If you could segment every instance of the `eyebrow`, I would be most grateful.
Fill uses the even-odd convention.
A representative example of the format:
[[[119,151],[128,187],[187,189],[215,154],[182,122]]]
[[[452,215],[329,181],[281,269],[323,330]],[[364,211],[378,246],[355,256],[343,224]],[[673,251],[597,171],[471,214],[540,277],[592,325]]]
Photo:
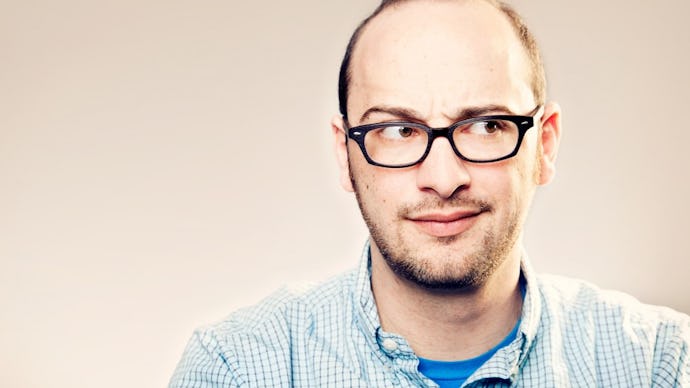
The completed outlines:
[[[405,121],[423,122],[423,115],[413,109],[402,107],[379,105],[367,109],[360,118],[359,122],[362,122],[370,117],[373,113],[381,113],[391,115],[399,118]],[[455,122],[470,118],[486,115],[490,113],[499,114],[506,114],[511,115],[516,114],[504,105],[490,104],[489,105],[468,107],[458,110],[452,117],[453,121]]]

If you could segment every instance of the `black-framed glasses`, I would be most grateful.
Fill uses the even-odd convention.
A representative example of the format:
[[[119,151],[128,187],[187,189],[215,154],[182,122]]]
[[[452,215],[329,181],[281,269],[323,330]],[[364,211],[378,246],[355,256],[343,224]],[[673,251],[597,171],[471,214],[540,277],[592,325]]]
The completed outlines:
[[[449,142],[456,155],[466,161],[476,163],[489,163],[511,158],[517,154],[526,131],[534,126],[534,118],[542,108],[540,104],[526,116],[516,115],[495,115],[475,117],[463,120],[444,128],[432,128],[420,123],[399,121],[367,124],[348,129],[348,137],[356,141],[368,163],[377,166],[393,168],[402,168],[412,166],[423,161],[430,151],[433,141],[439,137],[445,137]]]

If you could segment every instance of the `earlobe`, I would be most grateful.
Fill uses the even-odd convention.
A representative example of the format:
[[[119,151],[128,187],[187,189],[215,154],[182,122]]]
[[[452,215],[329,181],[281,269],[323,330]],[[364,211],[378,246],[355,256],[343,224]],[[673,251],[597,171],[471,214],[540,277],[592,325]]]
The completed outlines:
[[[555,163],[560,142],[561,132],[561,111],[560,107],[557,103],[551,102],[545,105],[543,114],[541,120],[541,129],[539,141],[541,146],[541,150],[539,182],[540,185],[548,184],[553,178],[555,174]]]
[[[349,192],[353,192],[354,190],[350,176],[347,143],[347,136],[344,123],[344,120],[342,116],[338,114],[333,117],[331,121],[331,125],[334,144],[334,150],[340,173],[340,182],[343,189]]]

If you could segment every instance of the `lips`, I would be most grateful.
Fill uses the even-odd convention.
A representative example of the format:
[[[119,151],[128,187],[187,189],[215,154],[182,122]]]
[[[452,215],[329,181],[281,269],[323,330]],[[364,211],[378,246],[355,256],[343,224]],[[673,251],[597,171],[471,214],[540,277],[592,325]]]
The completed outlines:
[[[464,210],[447,213],[431,213],[418,215],[408,218],[414,225],[423,232],[434,237],[448,237],[458,235],[466,231],[472,227],[478,218],[484,211],[481,209]]]

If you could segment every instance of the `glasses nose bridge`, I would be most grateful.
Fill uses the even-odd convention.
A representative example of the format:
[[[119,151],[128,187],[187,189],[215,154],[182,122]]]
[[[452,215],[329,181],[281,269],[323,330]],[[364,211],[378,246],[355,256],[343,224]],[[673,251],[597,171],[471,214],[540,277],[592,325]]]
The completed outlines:
[[[452,133],[455,126],[450,126],[448,127],[434,128],[428,127],[429,131],[429,141],[428,148],[431,149],[434,141],[438,138],[446,138],[453,149],[456,148],[452,137]]]
[[[460,156],[452,136],[455,125],[450,126],[437,128],[427,127],[428,139],[427,150],[425,156],[418,162],[421,162],[429,156],[429,154],[432,150],[434,141],[439,138],[446,138],[452,151],[452,152],[459,156]]]

